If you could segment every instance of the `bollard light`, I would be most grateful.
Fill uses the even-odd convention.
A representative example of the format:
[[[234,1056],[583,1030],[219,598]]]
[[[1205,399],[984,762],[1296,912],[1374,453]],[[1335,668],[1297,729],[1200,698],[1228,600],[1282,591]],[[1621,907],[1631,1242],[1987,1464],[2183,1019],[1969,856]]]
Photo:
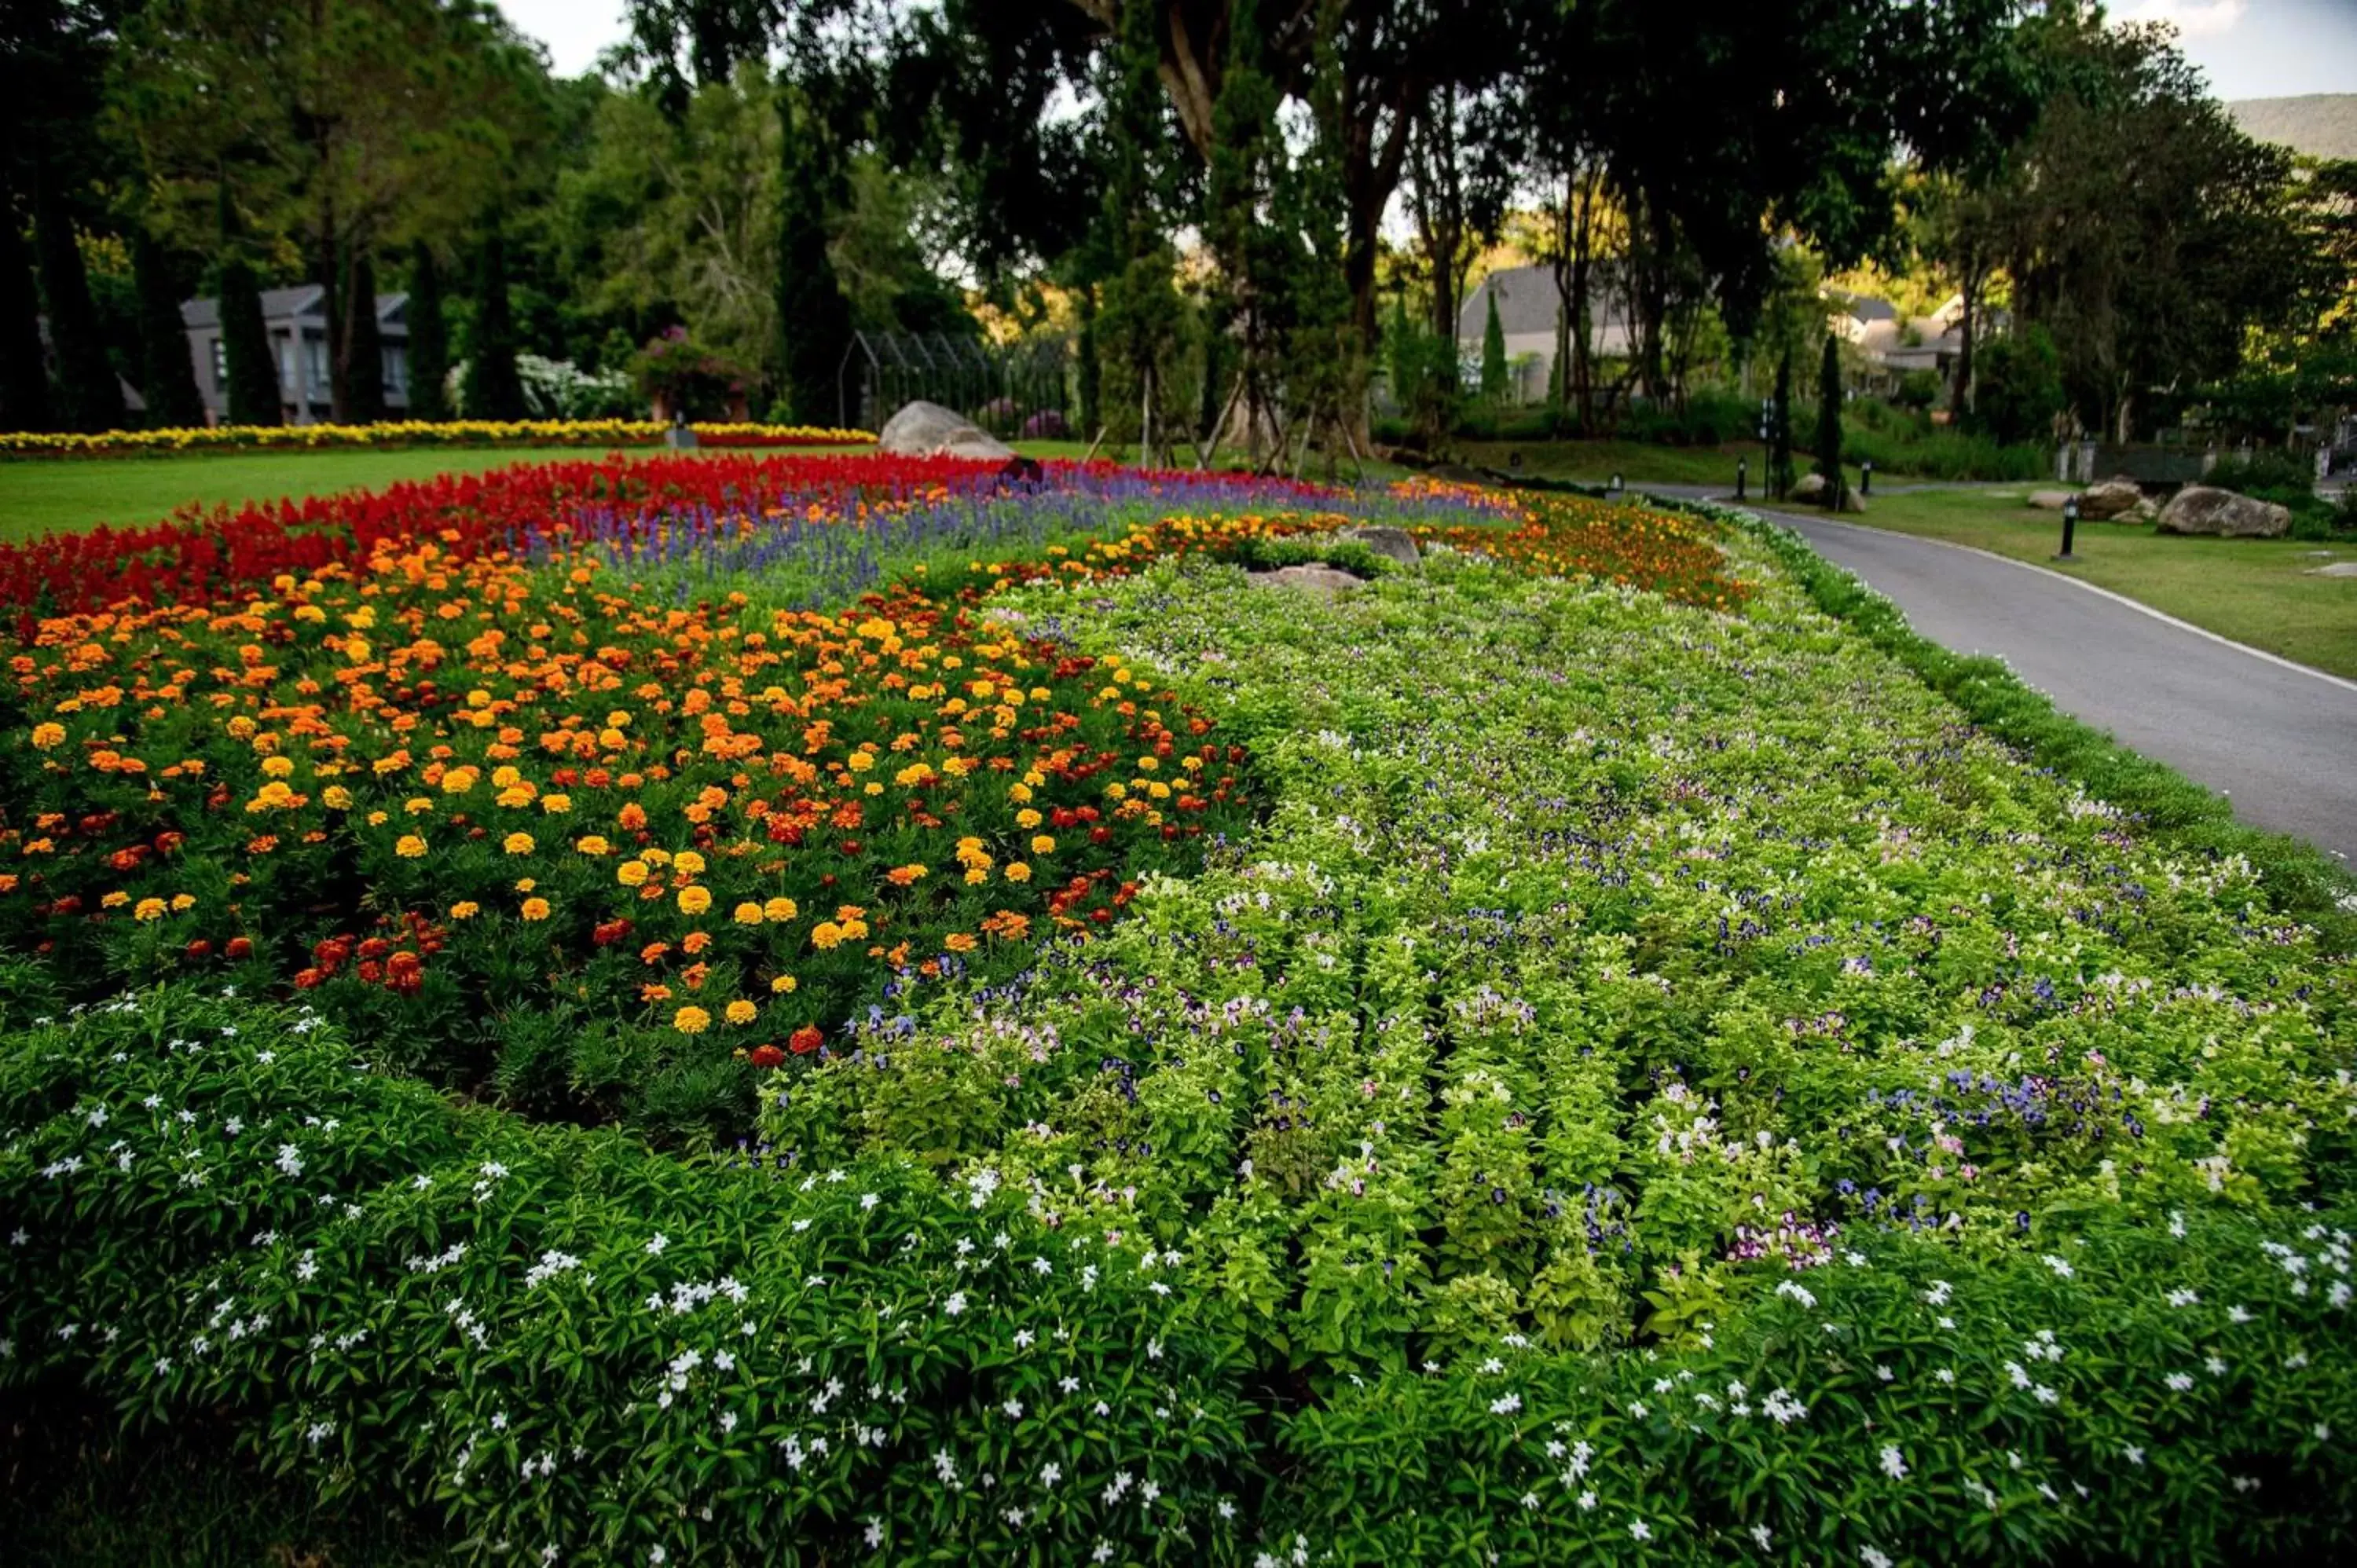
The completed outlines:
[[[1623,491],[1623,481],[1620,473],[1615,472],[1609,478],[1608,489],[1611,495],[1617,497]]]
[[[1738,457],[1738,483],[1735,498],[1738,502],[1746,499],[1746,484],[1748,473],[1748,458]]]
[[[1512,470],[1519,471],[1523,466],[1523,456],[1519,450],[1512,450],[1509,455],[1509,466]]]
[[[1861,479],[1859,494],[1862,499],[1870,495],[1871,479],[1873,469],[1872,462],[1869,458],[1861,463]]]
[[[2062,542],[2061,553],[2053,558],[2060,561],[2074,561],[2072,548],[2075,525],[2079,516],[2080,507],[2078,498],[2074,496],[2066,499],[2062,508]]]

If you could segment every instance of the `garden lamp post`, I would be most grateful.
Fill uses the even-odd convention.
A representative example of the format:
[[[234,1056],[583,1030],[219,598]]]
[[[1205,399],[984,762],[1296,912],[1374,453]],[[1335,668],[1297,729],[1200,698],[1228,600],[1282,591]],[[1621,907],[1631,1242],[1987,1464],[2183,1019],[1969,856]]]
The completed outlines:
[[[1610,477],[1608,487],[1609,494],[1616,499],[1621,495],[1623,489],[1623,481],[1620,473],[1615,472]]]
[[[1739,502],[1746,499],[1746,484],[1748,473],[1748,458],[1738,456],[1738,482],[1735,499]]]
[[[2062,533],[2061,551],[2053,559],[2069,562],[2076,559],[2072,553],[2073,537],[2080,509],[2078,498],[2073,496],[2066,499],[2061,510],[2062,521]]]

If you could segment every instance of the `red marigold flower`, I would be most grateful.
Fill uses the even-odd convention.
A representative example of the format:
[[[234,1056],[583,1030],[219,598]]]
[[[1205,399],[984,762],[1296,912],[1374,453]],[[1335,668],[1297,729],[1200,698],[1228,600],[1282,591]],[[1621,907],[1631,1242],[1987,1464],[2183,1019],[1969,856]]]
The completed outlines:
[[[754,1048],[749,1054],[749,1058],[753,1066],[766,1069],[774,1069],[781,1065],[785,1059],[785,1053],[773,1044],[765,1044]]]
[[[818,1049],[823,1041],[823,1034],[815,1026],[803,1026],[793,1032],[789,1040],[789,1046],[796,1055],[808,1054]]]
[[[253,957],[253,945],[249,938],[240,936],[230,939],[225,947],[226,955],[230,960],[243,961]]]

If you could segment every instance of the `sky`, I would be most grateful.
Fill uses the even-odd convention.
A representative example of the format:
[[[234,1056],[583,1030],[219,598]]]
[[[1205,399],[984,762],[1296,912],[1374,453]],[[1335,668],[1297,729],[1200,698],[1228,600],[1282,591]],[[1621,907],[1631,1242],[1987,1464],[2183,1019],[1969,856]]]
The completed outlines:
[[[2115,20],[2162,20],[2177,25],[2187,57],[2205,70],[2214,94],[2227,100],[2324,93],[2357,93],[2357,0],[2114,0],[2109,12]],[[600,51],[624,38],[623,0],[499,0],[500,7],[521,31],[545,43],[557,73],[575,76],[590,70]]]

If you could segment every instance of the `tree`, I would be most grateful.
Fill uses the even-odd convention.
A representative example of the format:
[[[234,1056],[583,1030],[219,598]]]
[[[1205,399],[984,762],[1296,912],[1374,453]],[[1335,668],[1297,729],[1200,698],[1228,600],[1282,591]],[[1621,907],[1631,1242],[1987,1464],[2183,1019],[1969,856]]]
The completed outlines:
[[[14,199],[9,159],[0,156],[0,429],[38,431],[50,429],[53,418],[50,393],[38,328],[39,303],[30,259],[23,243],[21,220]]]
[[[1819,379],[1819,401],[1813,468],[1826,479],[1822,500],[1829,510],[1840,510],[1846,497],[1842,462],[1842,428],[1843,384],[1837,338],[1829,332],[1824,336]]]
[[[72,209],[49,170],[37,166],[33,182],[35,242],[40,288],[57,370],[58,410],[69,428],[94,434],[122,427],[125,413],[119,380],[108,360],[91,297]]]
[[[257,283],[229,185],[225,179],[218,186],[220,258],[214,284],[223,362],[226,422],[237,425],[278,425],[285,420],[279,376],[271,349]]]
[[[473,316],[464,387],[465,413],[471,419],[511,421],[524,419],[526,411],[516,360],[517,347],[506,273],[504,242],[498,221],[492,220],[479,242]]]
[[[439,267],[432,248],[421,240],[413,245],[406,315],[409,336],[409,418],[415,420],[440,422],[451,416],[445,384],[449,365],[448,331],[444,307]]]
[[[1781,500],[1793,486],[1791,438],[1792,362],[1790,348],[1785,348],[1778,361],[1773,393],[1769,402],[1763,438],[1766,448],[1763,481],[1770,498]]]
[[[1111,371],[1114,427],[1126,432],[1128,411],[1136,410],[1140,461],[1152,462],[1172,444],[1172,365],[1183,323],[1183,308],[1174,283],[1177,257],[1168,241],[1161,200],[1166,182],[1164,102],[1157,74],[1158,53],[1154,9],[1140,3],[1127,7],[1105,68],[1105,160],[1109,175],[1098,245],[1104,257],[1103,299],[1096,327],[1100,351]]]
[[[1480,376],[1480,391],[1483,398],[1492,403],[1502,402],[1507,394],[1509,375],[1503,330],[1497,302],[1497,290],[1493,287],[1487,292],[1487,316],[1483,338]]]
[[[836,424],[848,417],[839,380],[852,335],[851,318],[829,251],[829,209],[844,195],[843,156],[829,113],[832,108],[822,80],[780,85],[778,101],[782,134],[781,179],[778,198],[778,318],[782,386],[792,417],[804,423]]]
[[[1994,340],[1984,350],[1971,420],[1972,427],[2006,445],[2052,439],[2056,419],[2065,407],[2060,356],[2053,339],[2044,328],[2033,322],[2021,325],[2009,338]]]
[[[168,428],[188,428],[205,424],[205,408],[195,377],[188,331],[180,308],[182,290],[175,259],[144,225],[135,225],[132,235],[132,258],[140,311],[141,391],[151,424]]]

